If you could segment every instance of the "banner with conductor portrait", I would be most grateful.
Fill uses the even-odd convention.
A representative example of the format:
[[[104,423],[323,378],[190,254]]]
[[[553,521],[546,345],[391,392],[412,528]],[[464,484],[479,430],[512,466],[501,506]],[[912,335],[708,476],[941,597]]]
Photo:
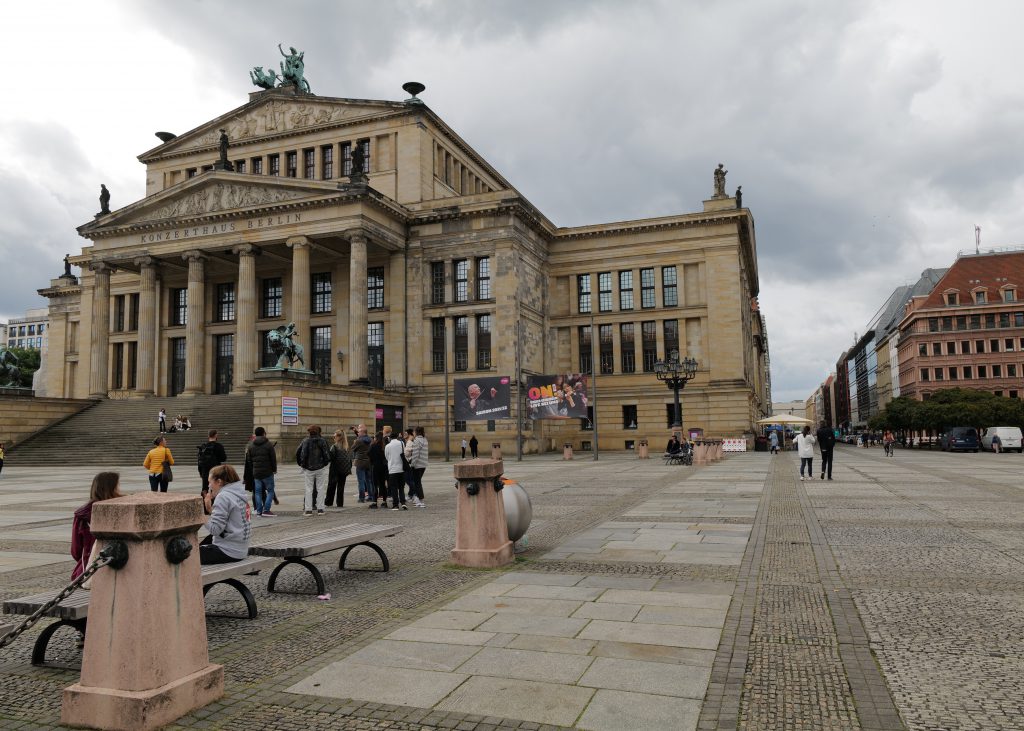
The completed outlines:
[[[455,421],[490,420],[510,418],[510,377],[502,376],[500,377],[484,377],[465,379],[455,379]]]
[[[562,375],[528,376],[527,381],[527,417],[533,419],[555,419],[588,418],[588,406],[592,405],[588,389],[588,376],[583,374],[566,374]]]

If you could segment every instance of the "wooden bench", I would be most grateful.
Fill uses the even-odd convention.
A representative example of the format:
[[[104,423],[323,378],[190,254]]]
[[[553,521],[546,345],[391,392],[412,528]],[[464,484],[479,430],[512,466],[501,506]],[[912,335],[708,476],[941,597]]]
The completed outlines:
[[[280,558],[284,560],[269,574],[268,591],[275,592],[275,584],[279,573],[290,564],[297,564],[306,568],[314,578],[319,596],[326,593],[326,585],[322,574],[316,566],[305,559],[312,556],[344,548],[338,563],[339,570],[345,570],[345,564],[350,552],[356,547],[365,545],[377,553],[381,560],[383,573],[389,571],[389,561],[384,551],[372,541],[385,537],[390,537],[402,532],[404,526],[398,525],[384,526],[364,524],[349,524],[302,535],[290,537],[256,545],[250,547],[250,555]]]
[[[274,559],[250,556],[241,561],[229,563],[201,566],[204,597],[212,587],[219,584],[226,584],[236,589],[245,601],[249,620],[257,617],[257,608],[255,599],[248,587],[236,578],[246,574],[254,573],[275,563]],[[89,608],[90,591],[79,589],[62,602],[49,610],[45,616],[56,617],[59,621],[49,625],[40,633],[33,648],[32,665],[46,665],[45,655],[48,644],[55,632],[64,626],[72,626],[81,634],[85,633]],[[55,591],[44,593],[8,600],[3,603],[3,614],[32,615],[55,596]],[[214,615],[209,616],[224,616],[239,617],[239,615]]]

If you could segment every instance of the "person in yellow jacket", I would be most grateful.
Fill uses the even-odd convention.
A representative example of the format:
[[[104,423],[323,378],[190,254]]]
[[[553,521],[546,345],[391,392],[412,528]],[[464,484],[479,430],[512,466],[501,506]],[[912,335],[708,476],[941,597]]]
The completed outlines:
[[[149,473],[150,488],[154,492],[167,492],[168,486],[168,480],[163,477],[164,464],[173,465],[174,461],[171,451],[167,448],[165,438],[161,436],[154,440],[154,446],[147,454],[143,466]]]

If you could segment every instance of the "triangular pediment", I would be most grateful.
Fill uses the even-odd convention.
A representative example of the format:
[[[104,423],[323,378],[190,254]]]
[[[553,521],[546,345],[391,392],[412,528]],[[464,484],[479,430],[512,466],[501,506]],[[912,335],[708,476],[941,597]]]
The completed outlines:
[[[169,155],[174,155],[217,146],[221,128],[225,129],[232,144],[247,142],[278,135],[334,126],[353,121],[391,115],[407,111],[407,106],[397,102],[346,99],[279,93],[275,90],[260,94],[247,104],[200,126],[140,155],[140,160],[146,162]]]
[[[337,185],[292,179],[242,175],[230,172],[209,172],[118,210],[79,229],[80,233],[88,235],[99,231],[157,222],[171,223],[210,216],[245,212],[301,200],[306,201],[339,196]]]

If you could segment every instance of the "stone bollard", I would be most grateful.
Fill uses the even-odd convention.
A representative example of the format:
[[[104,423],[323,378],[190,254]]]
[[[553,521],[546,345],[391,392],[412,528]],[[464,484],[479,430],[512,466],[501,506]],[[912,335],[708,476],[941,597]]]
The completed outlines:
[[[491,459],[494,460],[501,461],[502,457],[501,442],[496,442],[492,444],[492,448]]]
[[[724,448],[723,443],[721,440],[716,443],[716,461],[721,461],[724,457]]]
[[[572,443],[564,443],[563,448],[563,460],[573,460],[573,450]]]
[[[90,530],[100,539],[120,539],[128,545],[129,561],[118,572],[102,568],[91,581],[90,614],[79,682],[64,689],[61,722],[69,726],[134,731],[158,728],[221,697],[224,691],[223,666],[209,663],[203,591],[198,552],[197,529],[205,523],[201,499],[196,496],[144,492],[94,504]]]
[[[640,440],[638,450],[638,459],[649,459],[649,451],[648,440]]]
[[[492,568],[506,565],[513,562],[513,543],[509,538],[503,498],[500,493],[501,481],[497,479],[503,473],[503,464],[500,460],[472,459],[453,465],[458,487],[455,547],[451,553],[453,562],[461,566],[479,568]]]
[[[702,465],[706,464],[706,446],[701,442],[693,446],[693,461],[695,465]]]

